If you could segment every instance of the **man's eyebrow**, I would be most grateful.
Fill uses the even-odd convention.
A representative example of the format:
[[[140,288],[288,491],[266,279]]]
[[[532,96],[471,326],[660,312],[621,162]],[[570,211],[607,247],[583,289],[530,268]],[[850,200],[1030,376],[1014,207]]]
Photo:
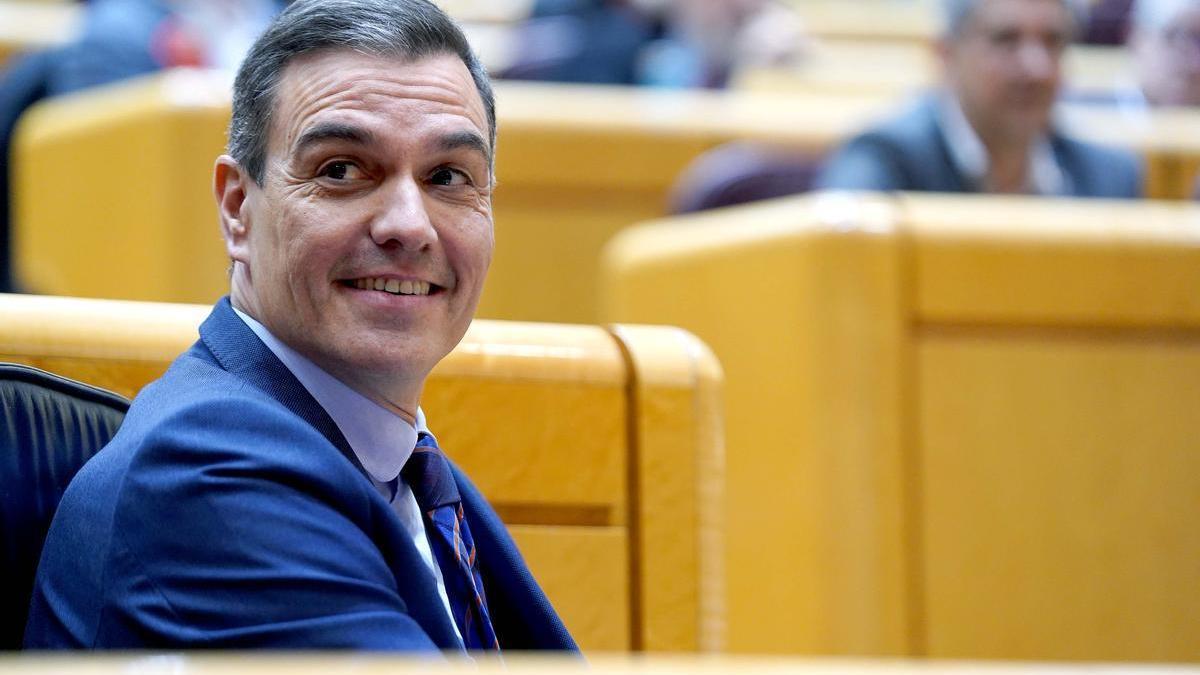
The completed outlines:
[[[341,140],[360,145],[368,145],[375,142],[375,136],[371,131],[357,126],[335,122],[324,122],[309,128],[304,131],[295,144],[296,151],[301,151],[309,146],[330,140]]]
[[[491,165],[491,150],[488,144],[479,134],[472,131],[459,131],[447,134],[438,139],[438,147],[444,151],[450,151],[465,147],[476,151]]]

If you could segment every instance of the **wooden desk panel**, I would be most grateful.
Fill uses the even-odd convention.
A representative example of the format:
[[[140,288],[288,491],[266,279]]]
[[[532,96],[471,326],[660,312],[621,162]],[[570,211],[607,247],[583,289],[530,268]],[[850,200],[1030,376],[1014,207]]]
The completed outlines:
[[[627,652],[633,647],[633,636],[628,537],[627,528],[512,525],[509,529],[532,573],[581,647],[589,652]]]
[[[900,397],[904,286],[899,269],[901,247],[893,236],[894,214],[887,202],[827,200],[820,204],[801,199],[683,217],[622,232],[608,247],[603,265],[606,315],[679,325],[704,338],[725,368],[726,471],[725,554],[729,649],[739,652],[869,654],[909,654],[906,609],[907,582],[901,460],[902,424]]]
[[[1193,208],[1172,204],[903,194],[892,196],[833,193],[665,220],[623,231],[605,254],[606,316],[611,320],[673,323],[699,335],[718,354],[726,374],[729,647],[733,650],[1030,659],[1200,660],[1193,627],[1200,621],[1200,539],[1192,522],[1200,515],[1196,409],[1200,401],[1200,319],[1194,292],[1200,285],[1200,229]]]
[[[913,248],[915,311],[923,322],[1071,327],[1132,326],[1168,329],[1200,322],[1200,296],[1191,289],[1200,286],[1200,268],[1195,264],[1200,246],[1200,208],[1188,203],[1114,200],[1048,200],[995,196],[984,201],[965,195],[926,195],[902,201],[903,217],[921,226],[921,239]]]
[[[448,454],[470,471],[483,493],[520,518],[516,523],[624,526],[627,522],[627,452],[626,367],[618,345],[604,330],[591,326],[560,326],[556,342],[532,341],[521,323],[495,322],[502,331],[480,331],[484,324],[475,325],[454,354],[438,367],[423,392],[422,405]]]
[[[1016,331],[996,326],[948,330],[935,325],[919,329],[916,354],[917,438],[921,476],[928,654],[946,657],[1042,659],[1199,661],[1200,645],[1195,638],[1200,621],[1200,529],[1191,525],[1200,514],[1200,418],[1193,412],[1200,399],[1200,332],[1075,330]]]

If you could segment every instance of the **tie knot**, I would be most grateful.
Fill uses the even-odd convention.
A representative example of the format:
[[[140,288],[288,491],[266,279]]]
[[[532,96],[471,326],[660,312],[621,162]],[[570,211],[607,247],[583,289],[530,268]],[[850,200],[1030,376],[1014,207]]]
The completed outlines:
[[[412,490],[419,506],[423,511],[428,512],[446,505],[458,503],[461,499],[448,462],[432,435],[423,432],[419,437],[412,455],[401,470],[401,475],[406,483]]]

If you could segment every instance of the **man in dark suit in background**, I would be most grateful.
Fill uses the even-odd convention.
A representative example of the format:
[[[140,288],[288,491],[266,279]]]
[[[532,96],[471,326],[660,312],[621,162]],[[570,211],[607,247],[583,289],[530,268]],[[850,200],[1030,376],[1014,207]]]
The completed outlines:
[[[26,634],[27,647],[167,648],[576,649],[493,511],[462,473],[448,464],[429,431],[417,403],[427,374],[459,341],[470,323],[492,255],[491,207],[495,114],[488,77],[453,22],[426,0],[300,0],[286,10],[256,43],[237,74],[228,153],[217,160],[214,182],[222,229],[232,263],[231,290],[201,327],[199,341],[135,400],[116,438],[81,470],[64,495],[45,545]]]
[[[944,88],[919,99],[904,113],[854,138],[832,155],[817,180],[818,188],[1008,193],[1125,198],[1141,195],[1141,177],[1137,161],[1126,152],[1104,148],[1067,137],[1054,127],[1052,112],[1060,86],[1062,55],[1077,25],[1067,0],[944,0],[946,29],[937,46],[944,68]]]

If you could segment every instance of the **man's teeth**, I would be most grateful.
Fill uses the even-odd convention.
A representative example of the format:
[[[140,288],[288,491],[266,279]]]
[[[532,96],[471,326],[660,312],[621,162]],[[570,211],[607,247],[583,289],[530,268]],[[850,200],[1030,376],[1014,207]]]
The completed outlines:
[[[375,278],[359,278],[354,283],[357,289],[384,291],[392,294],[428,296],[431,287],[430,283],[421,281]]]

